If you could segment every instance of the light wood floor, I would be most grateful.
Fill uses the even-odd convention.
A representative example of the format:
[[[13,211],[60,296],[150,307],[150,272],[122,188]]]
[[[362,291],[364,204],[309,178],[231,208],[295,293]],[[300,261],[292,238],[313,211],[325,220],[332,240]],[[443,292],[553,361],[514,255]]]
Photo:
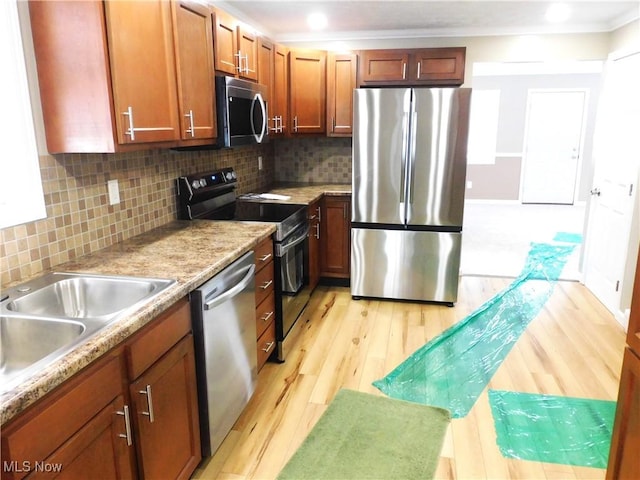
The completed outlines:
[[[303,440],[341,387],[383,395],[370,383],[385,375],[426,342],[470,313],[510,283],[509,279],[466,276],[461,279],[458,302],[454,308],[435,305],[367,300],[353,301],[347,288],[320,287],[313,293],[306,320],[298,323],[296,348],[283,364],[268,363],[259,374],[259,386],[252,400],[216,454],[201,465],[193,477],[199,479],[273,479]],[[610,400],[616,400],[624,342],[624,331],[608,312],[580,283],[559,281],[553,295],[539,316],[533,320],[490,382],[489,388]],[[484,478],[522,478],[549,479],[604,478],[605,470],[507,459],[502,456],[496,444],[493,420],[486,389],[466,418],[452,420],[443,447],[436,478],[455,479]]]

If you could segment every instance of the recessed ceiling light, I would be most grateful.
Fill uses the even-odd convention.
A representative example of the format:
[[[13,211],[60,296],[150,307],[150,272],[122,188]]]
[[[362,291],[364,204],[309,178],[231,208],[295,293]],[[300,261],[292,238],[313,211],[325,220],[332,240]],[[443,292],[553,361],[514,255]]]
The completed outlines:
[[[571,10],[569,6],[565,3],[554,3],[549,6],[546,13],[545,17],[548,22],[557,23],[564,22],[569,18],[571,14]]]
[[[309,26],[312,30],[322,30],[327,26],[328,22],[326,15],[323,13],[317,12],[309,14],[307,18],[307,22]]]

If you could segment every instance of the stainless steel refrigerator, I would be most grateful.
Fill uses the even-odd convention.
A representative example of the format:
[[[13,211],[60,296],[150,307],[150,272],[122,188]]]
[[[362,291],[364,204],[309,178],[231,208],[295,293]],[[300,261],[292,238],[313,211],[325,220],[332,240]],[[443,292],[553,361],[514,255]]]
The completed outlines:
[[[471,90],[463,88],[370,88],[354,90],[354,113],[352,195],[351,294],[355,297],[372,297],[443,302],[451,305],[457,300],[466,170],[466,157]]]

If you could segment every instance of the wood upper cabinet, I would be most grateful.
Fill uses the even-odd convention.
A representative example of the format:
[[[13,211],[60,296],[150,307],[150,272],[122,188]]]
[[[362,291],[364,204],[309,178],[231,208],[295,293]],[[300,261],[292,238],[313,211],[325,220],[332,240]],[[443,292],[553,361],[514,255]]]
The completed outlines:
[[[257,80],[259,84],[265,85],[267,91],[267,95],[265,99],[267,103],[267,122],[268,134],[271,135],[275,127],[275,123],[273,119],[274,76],[274,65],[275,45],[269,40],[263,37],[258,37],[257,71],[258,75]]]
[[[638,453],[640,449],[640,252],[639,252],[636,269],[627,336],[627,347],[624,353],[617,404],[606,478],[610,480],[625,479],[636,479],[640,470],[640,457]]]
[[[236,18],[217,8],[213,8],[214,26],[215,70],[221,73],[254,81],[257,80],[258,45],[257,36],[240,23]]]
[[[357,54],[337,54],[329,53],[327,59],[327,104],[326,108],[327,116],[327,136],[351,136],[353,127],[353,91],[357,85]]]
[[[180,129],[177,107],[177,90],[170,3],[161,1],[140,2],[136,1],[120,1],[118,2],[105,2],[106,22],[111,70],[118,142],[122,144],[172,141],[180,139]]]
[[[320,256],[321,234],[322,229],[321,222],[321,200],[317,200],[309,205],[307,209],[307,214],[310,228],[309,232],[308,249],[308,285],[312,291],[317,285],[320,278]]]
[[[466,47],[454,47],[450,48],[439,48],[396,50],[360,50],[359,75],[359,84],[365,86],[386,85],[458,86],[464,83],[465,57]]]
[[[214,139],[217,135],[217,130],[215,110],[212,19],[208,8],[196,3],[183,0],[171,3],[172,7],[175,46],[178,77],[178,98],[180,111],[181,129],[181,137],[184,141],[203,138]]]
[[[351,200],[350,196],[326,196],[322,198],[321,213],[321,270],[320,274],[322,277],[349,278],[350,272],[350,212]]]
[[[201,85],[205,75],[211,76],[210,41],[206,41],[206,25],[194,8],[185,9],[186,3],[176,5],[162,0],[132,1],[83,2],[31,1],[29,7],[48,151],[52,153],[109,153],[145,149],[211,143],[213,103],[206,98],[213,93]],[[204,128],[193,138],[183,141],[184,121],[188,110],[194,112],[196,125]],[[184,54],[185,50],[193,53],[199,62]],[[194,108],[190,99],[199,105]]]
[[[290,131],[289,110],[289,69],[288,58],[289,52],[288,48],[281,45],[276,44],[274,49],[273,70],[273,85],[272,96],[269,108],[270,121],[272,126],[270,131],[272,136],[282,136]]]
[[[326,53],[323,51],[291,49],[289,54],[290,108],[292,123],[291,135],[311,133],[324,133],[326,128],[326,100]]]
[[[252,32],[242,25],[238,25],[237,30],[238,50],[238,56],[240,64],[238,76],[248,80],[257,81],[258,75],[258,37]]]
[[[213,22],[215,61],[215,70],[233,76],[237,75],[238,71],[238,59],[237,55],[238,51],[237,38],[236,34],[237,22],[235,18],[220,9],[213,9]]]

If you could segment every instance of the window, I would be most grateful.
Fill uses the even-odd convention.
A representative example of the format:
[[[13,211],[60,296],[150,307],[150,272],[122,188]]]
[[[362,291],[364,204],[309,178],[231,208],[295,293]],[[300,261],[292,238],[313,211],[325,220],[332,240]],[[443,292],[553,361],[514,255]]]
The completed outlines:
[[[470,127],[468,146],[467,160],[469,164],[495,164],[500,98],[500,90],[488,89],[486,90],[473,90],[472,95],[470,115]]]
[[[3,107],[3,118],[0,134],[2,149],[0,155],[0,228],[16,225],[46,217],[33,119],[27,77],[23,45],[18,14],[17,0],[0,1],[0,64],[4,66],[1,78],[0,103]]]

